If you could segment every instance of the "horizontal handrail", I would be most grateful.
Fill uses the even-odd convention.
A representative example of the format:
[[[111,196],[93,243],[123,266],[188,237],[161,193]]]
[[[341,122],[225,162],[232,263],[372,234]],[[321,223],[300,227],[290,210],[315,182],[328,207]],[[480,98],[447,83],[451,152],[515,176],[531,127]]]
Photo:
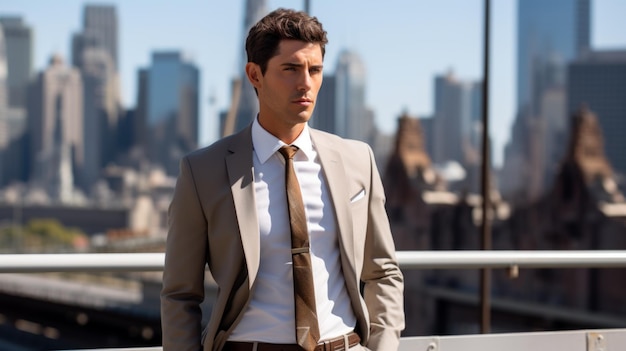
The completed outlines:
[[[580,250],[572,251],[526,251],[504,250],[492,250],[490,251],[396,251],[397,256],[400,266],[405,269],[467,269],[490,268],[509,268],[513,267],[524,268],[607,268],[626,267],[626,251],[608,250],[584,251]]]
[[[164,264],[164,253],[92,253],[88,254],[80,253],[74,254],[12,254],[0,255],[0,273],[31,273],[54,272],[111,272],[154,271],[162,271]]]
[[[626,251],[501,251],[397,251],[397,258],[402,269],[464,269],[497,268],[605,268],[626,267]],[[119,272],[142,271],[163,271],[164,259],[164,253],[102,253],[78,254],[10,254],[0,255],[0,273],[76,272]]]

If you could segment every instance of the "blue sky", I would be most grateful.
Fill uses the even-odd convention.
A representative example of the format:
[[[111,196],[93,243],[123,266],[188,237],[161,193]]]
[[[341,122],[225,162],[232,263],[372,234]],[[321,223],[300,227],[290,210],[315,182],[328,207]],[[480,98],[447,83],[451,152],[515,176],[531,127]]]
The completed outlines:
[[[367,72],[367,103],[375,111],[377,126],[386,133],[394,132],[398,115],[405,110],[415,116],[428,116],[432,113],[434,76],[451,71],[461,80],[479,80],[482,75],[483,0],[390,0],[386,1],[364,0],[310,0],[312,14],[321,20],[329,34],[329,43],[325,60],[325,72],[334,73],[338,53],[345,48],[355,51],[363,58]],[[149,66],[153,50],[176,49],[186,53],[202,72],[201,103],[202,119],[200,136],[204,145],[216,139],[216,113],[228,106],[230,81],[239,72],[243,41],[242,29],[244,0],[175,0],[104,0],[97,3],[116,5],[119,19],[120,67],[124,104],[128,108],[135,105],[137,68]],[[516,0],[496,0],[491,2],[492,11],[490,132],[493,142],[496,165],[501,162],[503,144],[508,140],[513,119],[515,102]],[[81,0],[0,0],[0,15],[20,15],[35,29],[35,70],[39,71],[46,66],[52,53],[59,53],[69,59],[71,35],[81,29],[83,4],[92,2]],[[626,48],[626,25],[623,19],[626,12],[626,0],[594,0],[592,8],[592,45],[596,48]],[[268,0],[268,8],[285,7],[303,9],[304,0]],[[214,104],[208,103],[213,96]]]

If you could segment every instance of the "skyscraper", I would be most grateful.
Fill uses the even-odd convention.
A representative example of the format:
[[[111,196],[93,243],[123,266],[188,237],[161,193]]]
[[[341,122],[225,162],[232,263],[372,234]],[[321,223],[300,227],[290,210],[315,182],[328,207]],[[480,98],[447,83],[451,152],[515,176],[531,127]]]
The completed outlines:
[[[114,65],[116,72],[119,68],[118,61],[118,22],[116,8],[111,5],[87,5],[84,7],[83,20],[83,28],[82,32],[75,34],[72,43],[72,60],[73,64],[80,68],[82,65],[82,51],[90,47],[97,47],[101,48],[109,54]]]
[[[5,43],[2,26],[0,24],[0,182],[2,179],[2,154],[8,143],[9,137],[8,133],[7,108],[7,64],[5,47]]]
[[[443,163],[447,161],[457,161],[464,165],[467,160],[465,155],[469,152],[476,152],[480,150],[481,132],[481,87],[480,83],[460,81],[450,72],[445,75],[435,76],[433,131],[433,151],[432,158],[435,163]]]
[[[168,174],[175,176],[178,172],[178,163],[181,157],[197,148],[199,140],[199,88],[200,74],[198,68],[192,63],[185,59],[181,53],[176,51],[153,52],[151,65],[148,69],[147,76],[147,98],[148,150],[151,161],[163,165]]]
[[[461,81],[454,76],[451,71],[446,74],[435,77],[434,102],[434,115],[432,119],[432,132],[430,144],[432,145],[432,156],[433,162],[441,166],[457,161],[465,170],[465,181],[459,184],[462,189],[468,191],[479,192],[479,176],[481,159],[482,131],[481,109],[482,103],[482,84],[478,82]]]
[[[451,72],[445,75],[435,77],[434,102],[434,118],[433,122],[434,134],[433,138],[434,144],[432,158],[435,163],[440,164],[450,161],[462,162],[462,125],[464,124],[463,117],[464,108],[463,103],[463,86]]]
[[[25,180],[25,174],[26,158],[24,154],[24,135],[26,120],[25,99],[32,60],[29,61],[30,45],[30,30],[22,31],[21,20],[11,17],[0,18],[0,186],[14,180]],[[22,38],[22,34],[27,34],[26,38]],[[22,50],[27,48],[26,53]],[[25,57],[20,56],[25,53]]]
[[[567,132],[564,93],[567,82],[566,69],[568,63],[590,49],[590,0],[556,0],[552,1],[530,0],[518,0],[517,57],[517,111],[510,142],[506,145],[501,185],[503,195],[510,198],[514,196],[521,201],[529,201],[537,198],[549,187],[548,180],[554,178],[555,166],[564,152],[565,136]],[[528,189],[529,183],[532,189]]]
[[[114,161],[117,144],[117,139],[116,135],[118,119],[121,113],[121,108],[119,104],[119,82],[115,67],[110,55],[100,48],[89,48],[83,51],[81,73],[83,81],[83,102],[84,134],[85,140],[84,145],[86,155],[90,155],[85,160],[85,165],[81,184],[87,191],[98,179],[102,168],[110,162]]]
[[[33,34],[31,28],[25,24],[20,17],[0,17],[0,32],[3,32],[4,60],[5,75],[4,81],[1,85],[5,111],[0,113],[0,170],[0,184],[16,180],[25,181],[27,177],[27,168],[28,158],[25,154],[25,136],[27,97],[28,86],[33,73]]]
[[[72,41],[72,64],[79,69],[83,80],[83,94],[84,100],[83,109],[84,119],[85,151],[90,157],[85,160],[85,165],[81,179],[81,185],[87,192],[98,179],[101,169],[107,164],[115,160],[117,148],[117,131],[121,110],[120,93],[118,71],[118,50],[117,46],[118,26],[116,7],[107,5],[85,5],[83,15],[83,29],[78,33],[74,34]]]
[[[12,108],[26,109],[26,94],[28,85],[33,73],[33,36],[31,28],[25,24],[20,17],[0,17],[0,25],[4,33],[4,43],[6,51],[7,67],[8,99],[8,106]]]
[[[569,65],[568,72],[567,97],[567,111],[571,116],[583,106],[585,106],[596,114],[604,139],[604,151],[614,170],[624,176],[626,175],[626,50],[614,51],[594,51],[588,53]]]
[[[147,99],[148,89],[148,69],[142,68],[137,71],[137,85],[136,106],[133,119],[133,134],[131,137],[133,144],[140,149],[143,156],[146,156],[148,148],[148,135],[149,133],[148,128],[147,115],[148,103]]]
[[[518,111],[528,110],[528,113],[535,114],[539,113],[540,97],[546,84],[551,84],[551,75],[547,74],[546,70],[553,70],[555,61],[559,62],[562,68],[571,61],[590,48],[590,0],[553,0],[549,1],[535,0],[518,0],[517,47],[517,99]]]
[[[231,134],[244,128],[255,118],[258,111],[258,103],[254,89],[248,80],[245,74],[244,67],[247,62],[247,55],[245,49],[245,45],[242,44],[242,49],[238,68],[240,72],[232,85],[231,107],[226,116],[221,134],[223,136]],[[250,28],[263,17],[267,14],[266,5],[266,0],[246,0],[242,37],[241,43],[245,43]]]
[[[309,123],[312,127],[331,133],[336,133],[336,88],[336,80],[334,75],[324,75],[323,79],[323,83],[319,91],[313,114]]]
[[[344,50],[339,55],[335,72],[335,103],[336,107],[335,114],[335,133],[342,137],[369,142],[374,128],[373,121],[373,115],[368,112],[365,101],[366,73],[365,67],[360,57],[355,52]]]
[[[83,119],[83,96],[82,81],[78,70],[66,66],[60,56],[56,55],[51,58],[48,68],[41,72],[30,88],[28,108],[28,130],[30,141],[31,180],[37,180],[42,181],[55,179],[64,184],[68,183],[67,177],[71,176],[73,181],[75,175],[81,177],[85,162]],[[68,165],[73,168],[73,173],[68,175],[67,170]],[[47,188],[52,184],[42,184]],[[63,179],[56,177],[61,174]]]

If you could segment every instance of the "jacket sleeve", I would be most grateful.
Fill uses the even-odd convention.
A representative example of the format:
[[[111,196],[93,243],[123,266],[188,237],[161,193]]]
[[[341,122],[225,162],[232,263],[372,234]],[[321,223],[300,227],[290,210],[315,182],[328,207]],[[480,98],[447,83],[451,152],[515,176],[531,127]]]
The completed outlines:
[[[403,284],[403,276],[396,259],[395,248],[385,207],[385,198],[383,186],[375,163],[372,150],[368,147],[370,159],[371,185],[369,201],[369,209],[363,267],[361,279],[364,284],[363,295],[369,314],[370,322],[370,337],[366,345],[369,349],[378,351],[397,350],[399,346],[400,333],[404,329]]]
[[[204,298],[204,283],[205,267],[207,260],[207,225],[198,195],[193,174],[189,160],[185,156],[180,163],[180,172],[177,181],[172,201],[169,208],[169,228],[166,243],[165,265],[163,275],[163,285],[161,295],[161,315],[163,351],[196,351],[201,350],[201,314],[200,305]]]

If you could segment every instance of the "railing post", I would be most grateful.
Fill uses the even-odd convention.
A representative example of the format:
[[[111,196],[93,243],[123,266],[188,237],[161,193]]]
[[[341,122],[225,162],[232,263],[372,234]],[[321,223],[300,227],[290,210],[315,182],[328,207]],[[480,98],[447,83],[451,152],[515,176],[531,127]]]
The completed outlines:
[[[483,67],[482,104],[482,122],[483,126],[482,141],[482,173],[481,177],[482,189],[482,250],[492,250],[492,242],[490,222],[490,212],[491,208],[490,199],[490,186],[489,175],[490,171],[489,152],[489,76],[490,20],[490,0],[485,0],[484,7],[484,48]],[[487,268],[481,269],[481,333],[489,333],[491,321],[490,304],[491,282],[491,270]]]

